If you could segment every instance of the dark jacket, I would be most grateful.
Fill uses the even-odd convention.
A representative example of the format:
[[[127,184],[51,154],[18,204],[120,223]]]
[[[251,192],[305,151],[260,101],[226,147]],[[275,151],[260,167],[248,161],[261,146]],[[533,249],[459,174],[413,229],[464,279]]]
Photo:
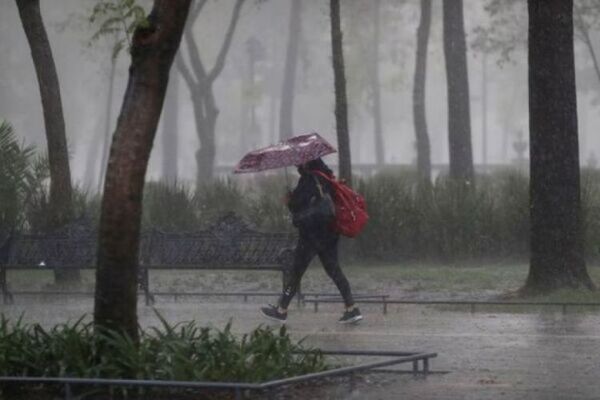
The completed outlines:
[[[331,195],[332,200],[334,194],[332,185],[324,178],[310,171],[320,171],[332,177],[333,173],[320,159],[309,162],[306,168],[299,167],[300,178],[296,187],[290,195],[288,203],[288,208],[293,215],[305,210],[310,206],[311,202],[320,197],[320,193],[317,185],[317,181],[320,183],[323,193]],[[297,226],[301,235],[307,235],[319,237],[328,236],[338,236],[330,229],[329,224],[315,224],[317,223],[306,226]]]

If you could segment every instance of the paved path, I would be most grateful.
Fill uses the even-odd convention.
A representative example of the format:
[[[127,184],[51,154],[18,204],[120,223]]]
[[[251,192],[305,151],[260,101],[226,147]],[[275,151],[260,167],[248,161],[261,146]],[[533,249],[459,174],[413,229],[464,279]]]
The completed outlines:
[[[306,337],[306,343],[328,349],[360,349],[438,352],[438,358],[432,360],[432,369],[450,371],[444,375],[432,375],[423,381],[406,375],[386,374],[370,375],[352,391],[347,383],[322,388],[318,398],[331,399],[511,399],[543,400],[552,399],[600,399],[600,313],[572,314],[562,315],[559,311],[527,314],[449,312],[430,307],[411,306],[391,306],[388,315],[382,315],[380,307],[364,307],[365,322],[357,326],[341,326],[336,323],[340,309],[335,305],[321,305],[319,313],[314,313],[310,307],[302,310],[291,309],[288,324],[289,332],[296,338]],[[224,326],[231,318],[234,332],[246,332],[265,322],[258,314],[259,303],[232,303],[159,303],[156,309],[171,322],[194,319],[203,325]],[[92,311],[91,299],[60,304],[54,303],[1,306],[0,311],[15,318],[24,310],[25,320],[51,324],[77,318],[83,313]],[[159,325],[151,309],[140,306],[140,320],[143,325]]]

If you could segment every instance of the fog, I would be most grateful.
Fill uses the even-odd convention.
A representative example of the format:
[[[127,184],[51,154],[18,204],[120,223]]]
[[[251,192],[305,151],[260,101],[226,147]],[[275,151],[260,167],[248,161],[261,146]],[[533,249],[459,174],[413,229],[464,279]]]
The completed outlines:
[[[224,69],[214,83],[215,99],[220,112],[216,123],[217,165],[232,166],[246,151],[278,141],[278,118],[289,23],[290,0],[248,1],[244,5]],[[107,108],[111,46],[106,37],[89,44],[96,28],[87,21],[94,3],[90,0],[43,0],[41,6],[60,81],[73,178],[79,186],[96,189],[99,174]],[[514,142],[528,137],[527,55],[524,47],[517,47],[508,62],[500,63],[499,53],[484,55],[471,45],[479,27],[489,27],[489,17],[481,0],[464,0],[465,28],[467,35],[473,155],[475,164],[511,164],[517,159]],[[379,70],[382,100],[382,123],[386,164],[413,164],[415,160],[415,135],[412,119],[412,94],[417,26],[419,22],[419,1],[382,0]],[[303,5],[294,112],[294,133],[316,132],[336,144],[328,1],[322,0],[302,0]],[[0,117],[8,120],[25,143],[35,144],[41,152],[46,148],[39,90],[27,42],[13,1],[1,1],[0,6]],[[370,94],[364,83],[369,54],[364,43],[369,34],[371,9],[375,2],[353,0],[355,12],[351,16],[343,1],[342,8],[353,164],[375,163],[374,131]],[[433,164],[446,164],[448,160],[446,77],[442,37],[441,0],[434,0],[428,53],[426,106]],[[600,144],[594,128],[599,121],[598,80],[590,71],[593,62],[582,46],[576,46],[581,164],[588,164],[599,152]],[[176,69],[172,79],[178,79],[178,179],[193,183],[196,171],[194,154],[200,145],[197,135],[189,89]],[[234,0],[207,2],[193,28],[206,69],[211,69],[226,32]],[[129,56],[125,50],[118,58],[110,130],[114,130],[126,85]],[[164,131],[161,124],[158,129],[147,175],[147,179],[161,179]],[[253,66],[249,65],[248,40],[259,44],[260,50]],[[249,70],[254,67],[253,83],[249,89]],[[591,32],[593,42],[597,43],[597,32]],[[253,117],[256,123],[249,129]]]

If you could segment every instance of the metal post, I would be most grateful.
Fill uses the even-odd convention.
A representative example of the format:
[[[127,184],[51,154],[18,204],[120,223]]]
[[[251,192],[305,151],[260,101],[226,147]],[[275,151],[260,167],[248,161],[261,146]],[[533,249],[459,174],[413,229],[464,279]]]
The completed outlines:
[[[142,269],[143,283],[144,287],[145,301],[146,306],[148,306],[151,304],[149,288],[149,282],[148,269],[145,267],[140,266]]]
[[[314,311],[315,313],[318,312],[318,302],[319,301],[315,300],[314,305]]]
[[[423,361],[423,371],[426,376],[429,372],[429,360],[428,358],[424,358]]]
[[[65,384],[65,400],[72,400],[72,395],[71,386],[68,382],[66,383]]]
[[[383,303],[383,314],[386,315],[387,313],[387,300],[385,296],[382,297]]]
[[[419,371],[418,362],[418,360],[414,360],[416,361],[413,361],[413,374],[417,375]]]
[[[235,400],[242,400],[242,395],[241,390],[238,386],[238,388],[235,388],[234,393],[235,391]]]
[[[3,265],[1,268],[0,266],[0,286],[2,290],[3,294],[3,303],[7,305],[9,301],[9,297],[7,291],[6,273],[6,269]]]
[[[356,387],[356,375],[353,371],[350,375],[349,381],[350,387],[350,392],[353,393]]]

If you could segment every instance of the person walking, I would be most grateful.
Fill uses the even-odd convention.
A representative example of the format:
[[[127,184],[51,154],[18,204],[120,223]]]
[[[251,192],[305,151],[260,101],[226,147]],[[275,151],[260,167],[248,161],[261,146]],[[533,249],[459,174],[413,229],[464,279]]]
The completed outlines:
[[[344,300],[345,310],[338,322],[343,324],[356,323],[363,319],[359,309],[354,302],[349,282],[340,267],[338,257],[338,250],[339,234],[330,229],[330,220],[324,219],[318,215],[305,217],[312,212],[311,207],[322,197],[327,195],[333,198],[333,188],[329,182],[314,171],[319,171],[333,178],[333,173],[320,157],[301,165],[297,166],[300,177],[296,188],[288,194],[287,203],[288,208],[292,214],[292,220],[299,233],[299,237],[294,256],[290,279],[286,283],[277,305],[270,305],[261,309],[262,314],[267,318],[281,322],[286,322],[288,306],[298,289],[303,275],[314,257],[318,256],[328,276],[333,280]]]

